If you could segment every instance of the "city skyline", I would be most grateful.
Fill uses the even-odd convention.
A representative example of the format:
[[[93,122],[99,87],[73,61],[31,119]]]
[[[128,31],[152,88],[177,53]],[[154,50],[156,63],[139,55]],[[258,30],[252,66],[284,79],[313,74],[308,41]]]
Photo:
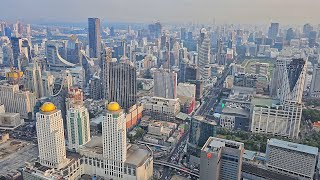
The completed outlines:
[[[117,1],[103,0],[97,0],[93,3],[88,1],[80,0],[74,0],[64,1],[60,0],[45,2],[38,0],[33,0],[31,4],[29,1],[12,0],[5,3],[7,8],[0,9],[0,17],[4,19],[13,20],[19,19],[25,21],[33,23],[56,22],[85,22],[88,17],[98,17],[108,22],[131,22],[142,23],[160,21],[171,23],[186,23],[190,22],[201,23],[260,23],[278,22],[286,24],[302,24],[306,22],[315,24],[319,24],[320,20],[316,7],[320,7],[320,1],[314,0],[291,0],[289,4],[287,1],[278,2],[277,0],[262,0],[258,1],[252,0],[235,0],[217,1],[201,0],[197,1],[191,0],[179,0],[172,2],[168,0],[160,1],[151,1],[143,0],[129,1],[121,0]],[[25,13],[25,9],[33,9],[32,13]],[[38,8],[33,8],[35,3]],[[59,9],[59,13],[57,13],[56,9]]]

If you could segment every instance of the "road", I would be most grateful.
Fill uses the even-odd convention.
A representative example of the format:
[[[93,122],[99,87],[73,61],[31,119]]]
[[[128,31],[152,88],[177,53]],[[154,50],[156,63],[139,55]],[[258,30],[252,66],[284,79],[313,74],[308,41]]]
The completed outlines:
[[[203,98],[206,98],[206,102],[205,100],[202,105],[201,105],[199,110],[197,111],[196,115],[205,116],[209,113],[212,108],[216,105],[219,94],[221,93],[223,88],[223,84],[226,78],[230,72],[231,70],[232,69],[228,67],[224,72],[223,74],[214,87],[210,88],[209,91],[208,96]]]
[[[206,101],[204,101],[195,114],[196,115],[206,116],[210,111],[212,108],[216,106],[217,100],[219,95],[222,91],[224,82],[231,70],[231,68],[227,68],[224,72],[223,74],[214,87],[211,87],[208,91],[206,98]],[[187,132],[180,140],[177,144],[172,152],[167,159],[169,163],[174,163],[174,164],[178,163],[179,159],[179,154],[182,152],[179,152],[182,142],[186,142],[189,132]],[[171,174],[171,170],[167,167],[165,167],[161,177],[162,180],[167,180]]]
[[[189,130],[184,133],[184,134],[180,139],[179,141],[171,152],[167,159],[167,162],[174,163],[178,163],[180,154],[183,149],[182,147],[184,147],[187,141],[187,139],[189,135]],[[165,167],[161,177],[162,180],[164,180],[168,179],[171,174],[171,170],[167,167]]]

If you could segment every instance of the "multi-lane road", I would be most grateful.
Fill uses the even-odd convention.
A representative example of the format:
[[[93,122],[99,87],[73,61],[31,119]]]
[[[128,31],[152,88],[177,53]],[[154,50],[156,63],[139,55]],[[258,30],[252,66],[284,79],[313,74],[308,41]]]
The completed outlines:
[[[215,86],[210,88],[208,91],[210,92],[208,94],[205,98],[204,96],[205,101],[203,103],[199,108],[199,109],[195,115],[197,115],[206,116],[210,111],[218,102],[218,97],[220,93],[221,93],[223,88],[223,84],[226,78],[229,74],[231,70],[231,68],[227,68],[224,72],[222,76],[219,79]]]

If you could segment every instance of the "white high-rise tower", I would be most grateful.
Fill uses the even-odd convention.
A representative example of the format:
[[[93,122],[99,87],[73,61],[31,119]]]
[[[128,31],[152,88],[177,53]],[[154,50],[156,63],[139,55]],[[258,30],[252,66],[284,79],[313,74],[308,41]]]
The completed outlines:
[[[81,89],[77,88],[71,88],[69,89],[68,98],[66,99],[67,117],[67,121],[68,143],[68,149],[74,150],[77,151],[77,150],[80,146],[85,144],[90,141],[90,131],[89,114],[87,108],[84,106],[83,101],[83,93]]]
[[[124,170],[124,163],[126,159],[127,148],[126,143],[126,120],[125,114],[118,103],[112,102],[107,105],[107,114],[103,117],[102,128],[103,150],[103,156],[105,164],[105,169],[106,173],[110,178],[121,179],[123,178]]]
[[[210,38],[205,28],[202,28],[200,32],[200,37],[198,47],[198,65],[200,72],[201,78],[207,79],[208,78],[209,78],[206,68],[209,65],[210,61],[210,50],[211,46],[210,42]]]
[[[43,104],[39,111],[36,115],[37,122],[36,123],[37,134],[39,154],[39,162],[43,165],[54,168],[60,169],[64,167],[69,162],[66,156],[66,152],[64,135],[64,131],[63,120],[61,116],[61,110],[57,110],[53,103],[48,102]]]

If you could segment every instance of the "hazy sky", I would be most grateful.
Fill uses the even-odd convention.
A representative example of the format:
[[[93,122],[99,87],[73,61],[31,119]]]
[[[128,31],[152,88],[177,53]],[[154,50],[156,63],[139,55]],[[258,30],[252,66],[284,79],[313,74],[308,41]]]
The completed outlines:
[[[5,19],[14,20],[19,19],[31,22],[41,21],[66,22],[85,22],[88,17],[100,17],[103,21],[132,22],[150,22],[154,21],[169,22],[211,22],[215,19],[217,23],[268,23],[272,21],[276,21],[286,24],[301,24],[307,22],[315,24],[320,24],[320,0],[0,0],[0,19]]]

